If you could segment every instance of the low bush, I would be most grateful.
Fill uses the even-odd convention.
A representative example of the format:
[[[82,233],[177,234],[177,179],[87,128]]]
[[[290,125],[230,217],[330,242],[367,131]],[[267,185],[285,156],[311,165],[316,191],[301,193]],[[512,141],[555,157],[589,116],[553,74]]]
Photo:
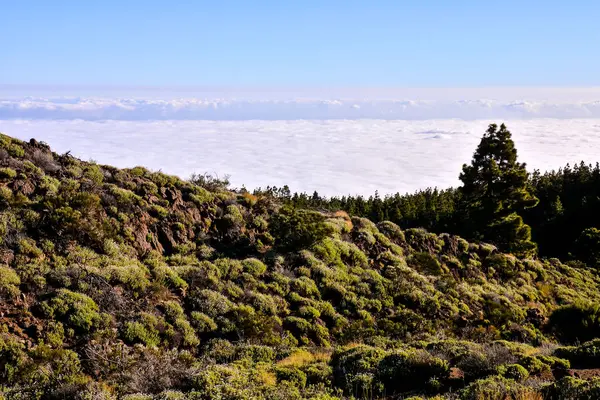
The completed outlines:
[[[542,398],[535,389],[528,387],[514,381],[514,380],[496,376],[479,380],[472,383],[466,388],[460,392],[460,400],[487,400],[530,399],[534,400]]]
[[[299,210],[289,207],[283,207],[279,212],[272,217],[270,224],[270,229],[271,233],[276,239],[276,245],[283,250],[298,250],[310,247],[327,236],[332,232],[332,228],[325,224],[325,217],[321,214],[313,211]]]
[[[11,268],[3,266],[0,266],[0,298],[14,298],[20,294],[19,286],[21,282],[20,278],[16,271]]]
[[[570,377],[565,377],[544,388],[544,398],[553,400],[555,399],[560,400],[564,399],[591,400],[600,399],[600,378],[595,378],[588,381],[568,376]]]
[[[289,366],[285,366],[281,367],[276,367],[275,371],[278,381],[286,381],[290,383],[294,386],[299,388],[303,388],[306,386],[307,378],[306,374],[297,367]]]
[[[559,308],[551,313],[548,323],[548,328],[561,342],[566,343],[584,342],[596,338],[600,338],[600,304],[589,302],[577,302]]]
[[[8,181],[13,179],[17,177],[17,172],[13,169],[12,168],[4,167],[5,168],[0,168],[0,179],[3,180]]]
[[[55,317],[60,319],[70,326],[81,332],[88,332],[95,328],[98,328],[107,322],[107,316],[100,313],[97,305],[91,298],[81,293],[77,293],[66,289],[60,289],[51,300],[44,305],[44,309],[49,317]]]
[[[429,386],[431,383],[439,380],[443,380],[447,377],[449,369],[449,365],[447,361],[437,357],[433,356],[425,350],[411,349],[406,350],[395,350],[384,357],[379,364],[377,370],[377,378],[382,384],[387,394],[399,393],[416,390],[422,390],[436,389]]]
[[[333,381],[334,385],[342,389],[346,394],[358,396],[377,394],[382,392],[383,388],[376,380],[376,375],[378,371],[379,365],[386,355],[386,351],[382,349],[362,345],[346,349],[337,349],[333,354],[331,360],[331,364],[333,371]]]
[[[578,346],[563,347],[555,350],[555,355],[569,361],[571,365],[580,368],[600,368],[600,338],[582,344]]]
[[[529,377],[529,373],[527,369],[521,365],[517,364],[509,364],[507,365],[503,365],[498,368],[498,375],[519,382],[523,381]]]

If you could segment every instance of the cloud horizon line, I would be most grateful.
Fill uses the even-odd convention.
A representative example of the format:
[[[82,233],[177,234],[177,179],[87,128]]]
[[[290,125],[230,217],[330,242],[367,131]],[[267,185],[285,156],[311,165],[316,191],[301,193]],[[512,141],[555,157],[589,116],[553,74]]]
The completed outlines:
[[[427,100],[400,98],[394,99],[296,98],[285,99],[257,98],[246,99],[228,96],[199,98],[193,97],[177,97],[170,99],[163,98],[54,96],[48,97],[0,97],[0,119],[29,119],[66,120],[77,119],[94,121],[101,120],[233,120],[327,120],[346,119],[350,120],[369,119],[408,120],[453,119],[475,120],[484,119],[519,119],[542,118],[570,119],[575,118],[600,118],[600,90],[597,95],[585,100],[562,99],[546,100],[501,100],[485,98],[454,100]]]

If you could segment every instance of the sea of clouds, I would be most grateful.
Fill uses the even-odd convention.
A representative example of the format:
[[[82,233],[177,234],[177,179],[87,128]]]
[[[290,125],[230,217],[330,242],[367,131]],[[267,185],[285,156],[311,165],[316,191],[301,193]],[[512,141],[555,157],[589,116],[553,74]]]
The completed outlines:
[[[53,98],[27,97],[25,98],[0,100],[0,119],[69,119],[100,120],[248,120],[349,119],[397,119],[412,120],[456,118],[473,120],[494,118],[509,119],[538,118],[600,118],[600,101],[579,101],[563,102],[520,100],[505,101],[492,99],[460,100],[430,100],[382,99],[375,100],[337,99],[248,100],[242,99],[201,99],[195,98],[163,99],[111,98],[87,98],[75,97]]]
[[[498,90],[495,97],[484,98],[481,91],[454,92],[426,90],[401,95],[392,92],[342,93],[335,97],[322,94],[268,92],[254,93],[140,93],[127,97],[127,90],[112,94],[72,96],[54,91],[34,96],[0,87],[0,131],[25,140],[34,137],[48,143],[58,152],[69,151],[80,158],[121,167],[142,166],[187,178],[193,173],[230,174],[233,186],[250,188],[289,185],[293,191],[315,191],[327,195],[362,194],[408,192],[427,187],[443,188],[456,185],[462,164],[468,162],[488,124],[494,122],[505,122],[513,133],[521,161],[527,162],[529,169],[550,170],[578,161],[596,162],[600,157],[600,89],[532,90],[520,93],[516,90]]]

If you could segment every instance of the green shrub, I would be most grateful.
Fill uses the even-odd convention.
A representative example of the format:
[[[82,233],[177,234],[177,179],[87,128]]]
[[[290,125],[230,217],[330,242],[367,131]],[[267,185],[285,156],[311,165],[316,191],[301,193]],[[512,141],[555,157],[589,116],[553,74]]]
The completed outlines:
[[[515,362],[517,358],[507,347],[497,343],[483,345],[467,341],[450,340],[435,342],[426,346],[427,350],[440,357],[449,360],[451,365],[458,368],[463,371],[465,381],[469,382],[496,373],[497,368],[503,364],[510,364]]]
[[[106,185],[105,183],[104,187],[108,186],[108,190],[116,199],[119,205],[123,207],[131,207],[135,205],[141,205],[145,204],[144,200],[139,196],[130,190],[119,187],[113,184]]]
[[[5,186],[0,186],[0,199],[7,203],[10,202],[13,198],[13,193],[11,189]]]
[[[552,368],[560,369],[565,370],[570,368],[571,367],[570,362],[569,360],[562,358],[561,358],[554,356],[545,356],[541,355],[537,357]]]
[[[230,279],[234,279],[240,276],[243,271],[243,267],[241,261],[232,259],[224,258],[220,258],[222,259],[215,260],[214,265],[219,272],[219,276],[226,277]]]
[[[165,314],[168,320],[172,322],[180,318],[185,318],[185,314],[183,309],[181,305],[177,302],[173,300],[165,302],[162,306]]]
[[[460,400],[496,400],[519,399],[536,398],[534,389],[527,387],[508,379],[501,377],[496,376],[479,380],[472,383],[460,393]]]
[[[441,275],[444,271],[441,264],[437,258],[428,252],[418,252],[411,255],[408,260],[409,265],[418,270],[426,274],[435,275]]]
[[[222,178],[204,173],[206,174],[194,174],[190,177],[189,181],[196,186],[203,188],[211,192],[226,191],[230,183],[227,175]]]
[[[0,133],[0,147],[5,148],[3,149],[8,149],[8,148],[12,142],[13,139],[10,136]]]
[[[299,369],[295,367],[289,366],[283,367],[276,367],[275,371],[278,381],[286,381],[290,382],[294,386],[299,388],[303,388],[306,386],[307,378],[306,374]]]
[[[158,346],[160,343],[160,333],[158,329],[159,321],[157,317],[151,314],[143,313],[141,316],[141,321],[129,321],[125,323],[124,330],[124,337],[127,342],[132,343],[142,343],[148,346]]]
[[[141,166],[137,166],[135,167],[128,170],[128,171],[131,175],[139,177],[143,177],[150,174],[150,172],[145,168]]]
[[[154,399],[152,395],[145,394],[139,393],[135,393],[137,394],[128,394],[122,397],[122,400],[152,400]]]
[[[70,326],[82,332],[87,332],[102,325],[106,321],[106,317],[99,313],[98,307],[92,299],[82,293],[78,293],[65,289],[61,289],[56,292],[54,297],[47,303],[45,308],[50,317],[59,317]]]
[[[96,186],[100,186],[103,182],[104,178],[104,174],[101,168],[97,165],[88,165],[85,169],[83,175],[86,178],[92,181]]]
[[[18,144],[17,143],[13,143],[8,147],[8,151],[10,155],[17,158],[21,158],[24,157],[25,153],[24,148]]]
[[[386,236],[390,238],[394,243],[402,245],[406,243],[405,235],[399,226],[389,221],[382,221],[377,224],[378,230]]]
[[[168,266],[164,265],[160,265],[153,268],[152,272],[155,278],[155,280],[163,284],[168,287],[175,289],[186,290],[188,286],[187,282],[178,275],[177,272]]]
[[[417,252],[421,252],[432,253],[439,252],[443,248],[444,242],[436,235],[432,233],[427,232],[427,230],[420,228],[411,228],[404,231],[406,242]]]
[[[180,317],[175,320],[173,324],[176,329],[181,335],[182,345],[188,347],[194,347],[199,345],[200,341],[196,335],[194,330],[187,319],[184,317]]]
[[[271,363],[275,360],[276,356],[275,350],[271,347],[259,345],[239,345],[236,350],[236,357],[239,359],[248,359],[256,363],[258,362]]]
[[[303,318],[310,320],[316,319],[320,317],[320,313],[316,308],[309,306],[303,306],[299,308],[298,312],[302,317]]]
[[[319,298],[320,294],[319,290],[314,281],[307,277],[303,276],[298,278],[291,281],[291,289],[295,292],[304,297],[309,298]]]
[[[192,201],[197,207],[201,207],[211,202],[214,198],[212,194],[205,189],[198,186],[194,193],[190,193],[188,196],[190,201]]]
[[[267,268],[264,263],[263,264],[260,260],[252,258],[242,261],[243,270],[248,273],[255,277],[259,277],[265,273]]]
[[[561,399],[593,400],[600,398],[600,378],[595,378],[589,381],[568,376],[563,378],[548,386],[544,390],[544,398],[551,399]]]
[[[205,333],[214,331],[217,329],[217,325],[212,318],[205,314],[197,311],[194,311],[190,314],[192,323],[198,333]]]
[[[594,227],[583,230],[573,245],[573,257],[583,262],[590,267],[596,268],[600,267],[600,230]]]
[[[534,356],[526,356],[519,361],[519,364],[523,366],[530,374],[534,375],[539,374],[545,371],[550,371],[550,366],[538,357]]]
[[[328,387],[332,387],[333,369],[331,366],[324,362],[318,363],[312,363],[301,367],[302,371],[306,374],[307,379],[307,383],[311,385],[317,385],[322,384]]]
[[[342,389],[345,393],[363,396],[364,394],[373,393],[377,394],[381,392],[383,387],[377,383],[375,377],[381,361],[386,355],[385,350],[368,346],[362,345],[347,349],[336,349],[333,354],[331,360],[331,365],[333,369],[333,381],[334,385]]]
[[[58,347],[62,346],[64,342],[65,336],[64,328],[62,323],[55,321],[49,321],[43,332],[43,339],[46,344],[52,347]]]
[[[132,262],[128,263],[124,263],[121,265],[114,265],[106,269],[110,270],[110,279],[112,284],[121,284],[135,296],[133,297],[139,297],[144,294],[150,285],[147,268],[138,262]]]
[[[235,360],[237,350],[234,344],[226,340],[222,339],[211,339],[204,347],[204,354],[212,359],[218,363],[228,363]]]
[[[503,377],[514,380],[518,382],[522,382],[529,377],[529,373],[526,368],[518,364],[509,364],[507,365],[503,365],[498,368],[498,374]]]
[[[233,303],[225,296],[218,292],[207,289],[203,289],[192,293],[189,300],[197,310],[207,315],[212,318],[225,314],[233,308]]]
[[[570,368],[570,364],[569,360],[553,356],[536,355],[538,356],[527,356],[522,358],[519,362],[519,364],[526,368],[529,373],[533,375],[539,374],[546,371],[550,371],[552,369],[556,369],[565,370]]]
[[[154,204],[150,206],[150,212],[152,216],[159,218],[164,218],[168,216],[169,212],[169,210],[161,206]]]
[[[19,286],[21,281],[17,273],[10,267],[0,266],[0,297],[13,298],[20,294]]]
[[[242,229],[244,225],[244,216],[241,211],[240,207],[234,204],[229,204],[226,208],[223,216],[215,221],[215,226],[219,232],[220,236],[224,239],[234,239],[240,236]]]
[[[78,165],[71,165],[66,168],[66,171],[69,177],[74,178],[79,178],[83,175],[83,171],[81,167]]]
[[[29,359],[22,367],[20,371],[19,381],[26,386],[35,385],[37,394],[51,393],[64,386],[77,385],[86,381],[81,372],[81,367],[79,357],[75,351],[63,349],[53,349],[46,345],[41,345],[34,347],[29,353]]]
[[[0,179],[5,180],[11,180],[17,177],[17,172],[11,168],[5,167],[4,168],[0,168]]]
[[[493,326],[500,327],[513,323],[522,323],[526,316],[526,311],[510,299],[504,296],[496,294],[487,293],[483,295],[482,307],[485,317]]]
[[[486,258],[485,259],[485,264],[488,268],[492,268],[497,273],[504,279],[510,279],[516,276],[520,269],[520,265],[515,257],[500,253],[496,253],[498,254],[493,254]]]
[[[449,365],[447,361],[433,356],[424,350],[408,349],[410,350],[397,350],[385,356],[378,365],[377,375],[378,379],[383,385],[387,394],[404,392],[412,390],[423,390],[428,388],[429,383],[433,380],[442,380],[446,378],[449,370]]]
[[[19,369],[27,360],[24,344],[20,341],[18,337],[11,335],[0,330],[0,379],[4,382],[10,382],[17,378],[17,374],[19,373]]]
[[[38,248],[36,243],[33,239],[25,238],[19,241],[18,248],[19,253],[27,256],[31,258],[40,258],[44,255],[42,250]]]
[[[333,229],[329,226],[325,224],[325,217],[321,214],[313,211],[299,210],[286,206],[273,216],[269,224],[271,233],[276,239],[276,245],[283,250],[296,250],[305,249],[310,247],[327,236],[333,233]]]
[[[583,342],[600,337],[600,304],[591,302],[579,302],[567,305],[554,310],[550,316],[548,323],[548,328],[558,339],[564,343],[574,343],[578,341]]]
[[[295,336],[299,338],[308,336],[312,329],[312,326],[310,322],[302,318],[301,318],[291,316],[284,319],[284,328],[289,331]]]
[[[578,346],[574,346],[559,348],[555,350],[555,355],[561,358],[568,360],[571,364],[580,368],[600,368],[600,338],[589,341]]]

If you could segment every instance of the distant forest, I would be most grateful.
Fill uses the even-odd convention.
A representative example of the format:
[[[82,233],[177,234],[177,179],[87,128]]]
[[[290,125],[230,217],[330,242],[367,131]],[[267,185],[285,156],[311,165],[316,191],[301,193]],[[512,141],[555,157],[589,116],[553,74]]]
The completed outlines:
[[[584,260],[588,263],[597,264],[596,257],[581,246],[581,239],[590,235],[600,238],[595,227],[600,225],[600,164],[586,164],[582,162],[572,166],[568,164],[557,171],[543,172],[535,170],[528,176],[527,183],[528,189],[540,202],[534,207],[523,210],[521,215],[525,223],[531,227],[532,239],[538,246],[538,255],[542,257],[555,257],[564,260]],[[440,189],[436,188],[428,188],[412,193],[381,196],[377,193],[367,198],[362,196],[323,197],[316,192],[311,195],[307,193],[291,193],[288,187],[269,187],[254,191],[255,195],[269,195],[298,208],[309,208],[324,211],[344,210],[349,214],[367,218],[375,222],[390,220],[399,225],[402,229],[415,228],[424,228],[433,233],[450,233],[459,235],[469,240],[476,239],[460,213],[462,198],[459,188]]]

